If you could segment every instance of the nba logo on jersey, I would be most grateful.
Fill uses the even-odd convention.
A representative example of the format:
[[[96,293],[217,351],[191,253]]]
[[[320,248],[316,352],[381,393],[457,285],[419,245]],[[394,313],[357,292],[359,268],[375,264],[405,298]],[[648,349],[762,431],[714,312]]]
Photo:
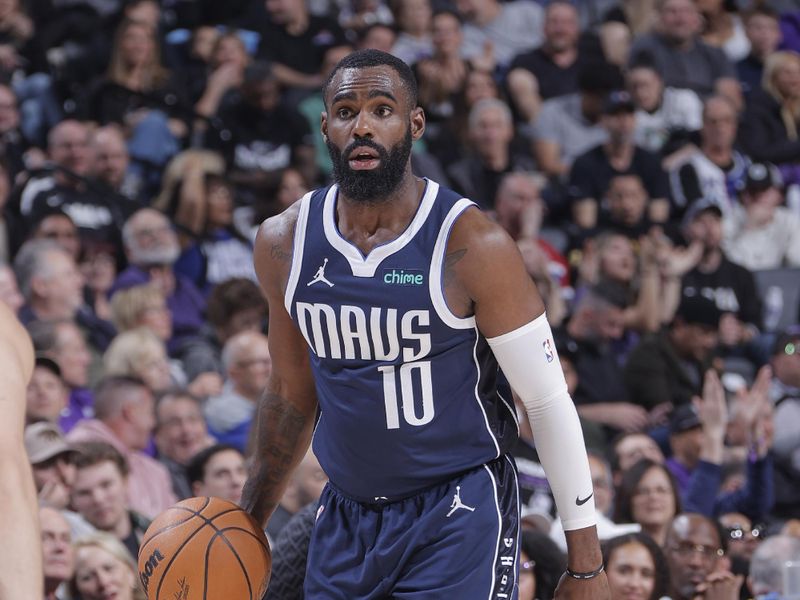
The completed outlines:
[[[554,352],[552,351],[551,341],[548,337],[543,343],[543,347],[546,359],[549,364],[554,360],[555,356]]]

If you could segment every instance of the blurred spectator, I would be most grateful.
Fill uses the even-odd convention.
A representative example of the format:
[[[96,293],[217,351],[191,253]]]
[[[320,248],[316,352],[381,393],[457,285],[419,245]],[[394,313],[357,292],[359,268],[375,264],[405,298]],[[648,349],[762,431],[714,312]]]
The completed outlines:
[[[561,576],[566,568],[565,556],[548,537],[545,533],[528,529],[523,529],[520,536],[519,581],[519,600],[533,600],[537,598],[552,598]]]
[[[43,559],[44,591],[44,600],[57,600],[63,597],[65,584],[73,577],[75,559],[72,544],[72,537],[69,524],[59,510],[48,507],[40,507],[39,512],[39,520],[41,532]]]
[[[734,63],[746,57],[750,51],[750,42],[746,35],[744,26],[735,4],[725,0],[703,0],[697,3],[703,24],[702,39],[709,45],[722,49],[729,60]]]
[[[51,322],[31,322],[28,327],[37,355],[52,359],[59,367],[63,381],[70,388],[69,406],[62,411],[59,422],[64,431],[68,432],[79,420],[93,417],[93,395],[89,389],[89,369],[92,358],[81,330],[72,321],[63,320]]]
[[[624,372],[624,380],[628,395],[636,404],[649,410],[660,409],[667,405],[677,406],[691,402],[692,397],[701,394],[704,373],[708,367],[718,340],[720,313],[714,301],[702,296],[687,296],[682,298],[675,316],[667,329],[642,339],[629,355]]]
[[[497,0],[455,0],[455,6],[464,18],[464,40],[461,53],[468,58],[481,56],[481,60],[493,59],[501,69],[505,69],[516,55],[533,49],[542,43],[543,9],[539,4],[528,0],[515,0],[511,2],[501,2]]]
[[[736,348],[748,343],[758,335],[761,325],[762,306],[753,275],[749,270],[731,261],[722,250],[722,212],[716,203],[701,199],[691,206],[684,217],[684,234],[688,242],[703,247],[698,260],[688,264],[691,268],[682,278],[682,295],[687,296],[699,295],[712,299],[721,313],[720,320],[719,343],[726,348]]]
[[[91,174],[97,181],[106,186],[113,195],[108,201],[122,204],[126,217],[148,199],[144,197],[143,181],[131,166],[130,155],[127,147],[123,129],[118,124],[110,124],[99,128],[92,132],[90,145],[94,153],[94,158],[91,170]],[[116,195],[123,196],[117,199]],[[124,199],[130,201],[124,203]]]
[[[611,593],[610,600],[658,600],[665,596],[668,589],[669,575],[665,557],[659,545],[646,533],[629,533],[606,541],[603,545],[603,561],[605,565]]]
[[[754,524],[745,514],[733,512],[720,515],[718,520],[728,538],[727,543],[727,555],[733,563],[739,562],[746,572],[754,553],[764,540],[766,532],[765,525]]]
[[[582,66],[587,60],[586,49],[580,47],[579,40],[581,34],[578,11],[574,4],[565,0],[558,0],[548,3],[545,9],[543,30],[544,36],[542,44],[534,50],[517,55],[511,62],[507,76],[507,83],[513,105],[524,121],[531,123],[535,121],[542,102],[555,97],[579,93],[578,78]]]
[[[253,246],[250,240],[238,232],[233,222],[234,188],[224,176],[210,174],[204,174],[199,170],[189,170],[182,182],[180,204],[185,204],[189,197],[193,198],[189,211],[193,216],[193,223],[178,223],[188,226],[194,236],[185,247],[175,266],[175,271],[191,279],[199,289],[208,293],[213,286],[235,277],[246,277],[255,280],[256,276],[252,263]],[[180,206],[179,213],[186,214],[186,206]]]
[[[75,468],[74,463],[76,452],[65,440],[57,426],[49,422],[38,422],[26,427],[24,434],[24,441],[27,454],[32,467],[34,481],[38,494],[39,505],[48,506],[60,510],[68,507],[70,502],[70,495],[75,479]]]
[[[10,209],[6,210],[12,185],[11,176],[8,165],[4,159],[0,158],[0,261],[8,262],[19,243],[21,224],[17,216]]]
[[[83,297],[83,278],[73,258],[56,242],[46,239],[27,241],[15,257],[15,269],[21,292],[27,301],[19,313],[19,319],[25,324],[35,320],[70,320],[86,331],[88,341],[96,351],[104,351],[114,334],[113,325],[97,317],[90,308],[86,306]]]
[[[562,265],[556,264],[555,269],[551,269],[551,258],[544,247],[539,244],[535,239],[523,238],[517,241],[517,245],[523,260],[526,270],[535,284],[544,303],[548,316],[548,322],[553,326],[559,326],[568,312],[564,296],[571,295],[571,290],[565,291],[562,287],[557,275],[553,271],[559,271]]]
[[[666,177],[661,167],[658,156],[635,145],[634,139],[635,119],[635,106],[630,95],[624,91],[613,91],[604,100],[600,124],[607,134],[605,142],[576,157],[569,174],[569,192],[572,199],[572,210],[573,220],[581,229],[590,229],[596,226],[600,213],[606,213],[606,207],[601,204],[614,176],[631,174],[638,175],[645,188],[650,199],[651,210],[663,216],[664,221],[668,213],[667,204],[669,191]]]
[[[110,444],[97,441],[88,441],[76,445],[77,457],[75,462],[76,476],[71,495],[71,505],[93,526],[100,531],[109,533],[124,544],[131,556],[137,557],[140,541],[150,523],[144,516],[130,508],[128,497],[129,466],[123,455]]]
[[[774,447],[776,487],[776,506],[773,514],[780,518],[800,518],[800,424],[800,365],[800,331],[795,327],[780,333],[775,341],[770,362],[773,374],[770,393],[771,399],[774,405]]]
[[[338,21],[340,25],[348,34],[351,33],[360,36],[365,30],[374,25],[392,25],[394,18],[392,12],[385,2],[378,0],[348,0],[350,1],[340,2],[340,9],[338,17]]]
[[[765,61],[772,53],[776,51],[781,40],[781,33],[779,25],[780,14],[768,4],[757,4],[743,13],[744,30],[750,45],[750,51],[748,55],[737,62],[736,67],[739,80],[746,97],[753,91],[761,88]]]
[[[514,130],[511,112],[507,105],[499,99],[486,99],[478,102],[471,110],[468,123],[472,154],[451,165],[446,171],[454,188],[465,196],[472,199],[485,209],[491,209],[503,174],[513,171],[531,171],[534,166],[532,158],[525,154],[515,151],[512,145]]]
[[[236,504],[240,504],[243,489],[247,476],[244,457],[239,449],[226,444],[217,444],[202,450],[191,458],[187,466],[187,474],[192,490],[192,496],[207,496],[220,498]]]
[[[94,244],[90,243],[83,246],[79,259],[79,268],[85,280],[84,295],[87,304],[97,316],[105,321],[111,321],[111,311],[108,295],[113,285],[117,275],[117,265],[121,257],[118,249],[107,244],[99,243]]]
[[[0,83],[0,147],[7,163],[8,176],[11,182],[16,182],[18,175],[26,168],[25,159],[25,154],[28,149],[29,143],[21,130],[21,118],[17,98],[11,87]]]
[[[157,401],[155,410],[156,422],[154,436],[159,461],[166,466],[171,475],[173,490],[180,500],[194,496],[186,470],[191,458],[215,442],[208,432],[200,402],[196,397],[187,392],[178,390],[164,394]]]
[[[751,593],[759,600],[779,600],[790,597],[789,594],[794,591],[786,588],[788,578],[785,573],[787,565],[800,563],[800,540],[786,535],[779,535],[769,538],[763,542],[754,553],[750,566],[750,572],[747,583]]]
[[[220,106],[230,94],[241,86],[244,80],[245,70],[250,61],[250,57],[242,39],[236,30],[219,35],[214,43],[208,61],[208,71],[205,81],[205,86],[200,97],[195,103],[195,111],[202,117],[210,118],[216,115]]]
[[[420,60],[433,54],[432,33],[432,21],[433,13],[430,0],[395,0],[389,3],[393,13],[395,23],[399,31],[396,40],[390,52],[411,66]]]
[[[202,372],[216,372],[222,374],[223,370],[221,355],[223,346],[232,336],[244,331],[262,332],[267,318],[267,305],[259,286],[248,279],[235,278],[214,287],[208,299],[207,321],[200,333],[200,344],[187,344],[187,349],[183,359],[188,378],[193,379]]]
[[[293,473],[277,507],[267,524],[267,533],[271,539],[276,539],[279,533],[294,514],[310,503],[318,504],[320,496],[328,480],[327,476],[321,467],[313,452],[310,448]]]
[[[699,130],[702,125],[702,104],[695,91],[665,85],[662,75],[650,61],[643,61],[631,64],[626,73],[626,87],[636,107],[636,124],[634,134],[634,140],[637,145],[652,152],[660,152],[668,149],[675,138],[685,137],[689,133]]]
[[[178,240],[169,220],[160,212],[150,208],[144,208],[133,214],[126,222],[122,232],[126,253],[130,266],[118,276],[111,291],[112,298],[116,291],[149,282],[157,286],[167,298],[167,304],[172,315],[173,335],[169,345],[171,350],[185,338],[194,335],[199,329],[203,321],[202,315],[205,308],[205,302],[201,294],[190,280],[175,273],[173,268],[180,252]]]
[[[132,170],[143,180],[151,185],[159,179],[159,171],[178,150],[180,141],[188,134],[187,113],[188,102],[178,78],[162,66],[156,27],[141,20],[124,19],[117,27],[107,73],[90,88],[86,102],[87,115],[101,124],[116,123],[125,127],[129,133],[128,148],[133,161]]]
[[[610,91],[621,88],[623,84],[622,76],[618,68],[603,62],[591,61],[584,64],[578,75],[578,93],[553,98],[544,102],[534,127],[534,154],[540,170],[550,177],[557,178],[567,175],[575,158],[598,144],[606,141],[607,133],[599,124],[604,100]]]
[[[58,425],[61,414],[67,408],[69,401],[69,390],[62,378],[60,369],[55,361],[45,357],[37,356],[32,376],[27,388],[26,407],[26,425],[40,421],[46,421]]]
[[[224,138],[216,135],[210,136],[206,142],[209,148],[221,151],[226,160],[229,175],[241,196],[240,201],[253,203],[255,199],[278,180],[283,169],[293,165],[297,166],[310,181],[316,178],[313,142],[308,123],[292,104],[282,103],[277,64],[253,63],[245,69],[241,92],[220,107],[217,116],[227,133]]]
[[[152,518],[176,502],[169,474],[165,467],[143,452],[148,447],[155,425],[153,396],[141,381],[128,377],[113,377],[104,378],[95,391],[95,418],[80,422],[68,435],[69,442],[104,442],[110,445],[120,454],[127,465],[124,473],[130,507],[148,518]]]
[[[646,433],[630,432],[624,432],[615,437],[610,446],[610,459],[614,488],[619,487],[622,476],[638,461],[645,458],[656,463],[664,463],[664,455],[655,440]]]
[[[6,264],[0,263],[0,302],[5,303],[16,315],[24,303],[24,299],[18,288],[15,274],[12,268]]]
[[[655,25],[658,19],[658,14],[655,8],[656,4],[656,0],[622,0],[614,5],[607,11],[604,17],[604,22],[618,22],[624,24],[630,31],[634,37],[650,32]]]
[[[107,376],[139,378],[153,394],[161,393],[175,386],[186,385],[185,377],[179,364],[169,362],[164,344],[149,328],[141,327],[120,333],[112,342],[103,357],[104,371]]]
[[[275,77],[282,86],[308,91],[321,87],[324,80],[322,69],[324,53],[328,48],[345,43],[344,33],[336,22],[329,18],[310,14],[306,0],[266,0],[265,5],[269,18],[260,31],[261,37],[258,52],[259,58],[270,61],[273,65]]]
[[[397,36],[395,28],[392,25],[376,22],[359,31],[356,47],[359,49],[374,49],[390,53],[394,45]]]
[[[726,96],[737,106],[741,105],[741,92],[732,63],[721,50],[709,45],[700,38],[702,23],[699,6],[692,0],[663,0],[657,4],[658,16],[653,32],[644,34],[635,41],[631,51],[630,63],[636,63],[644,55],[653,60],[656,67],[663,75],[667,86],[691,89],[703,97],[716,93]]]
[[[273,563],[272,574],[264,600],[304,600],[303,589],[305,576],[308,550],[317,512],[317,502],[311,502],[291,517],[278,536],[270,541]]]
[[[749,158],[734,148],[737,129],[737,111],[729,99],[723,96],[711,96],[704,102],[703,121],[700,137],[700,148],[689,147],[683,152],[678,152],[674,160],[670,160],[669,174],[671,187],[672,217],[680,219],[691,204],[702,198],[717,204],[725,215],[736,202],[740,184],[745,179],[746,169],[750,162]]]
[[[257,403],[265,388],[271,369],[271,360],[267,337],[258,332],[246,331],[227,339],[222,354],[222,361],[226,377],[221,394],[208,399],[204,409],[210,433],[221,442],[233,445],[242,452],[246,452],[252,420],[255,414]]]
[[[81,251],[81,241],[78,230],[72,218],[59,208],[43,211],[36,220],[32,222],[28,239],[49,239],[58,243],[76,262],[79,258]]]
[[[75,120],[67,119],[55,126],[49,133],[47,150],[50,161],[42,173],[32,176],[21,191],[19,212],[28,223],[36,220],[41,212],[58,207],[68,214],[78,228],[82,238],[98,240],[110,243],[118,243],[118,229],[124,215],[123,206],[110,200],[89,178],[93,167],[94,157],[90,144],[90,134],[87,125]]]
[[[670,599],[675,600],[693,600],[698,597],[725,600],[738,600],[743,577],[733,575],[719,563],[724,555],[724,547],[717,527],[713,521],[699,514],[688,513],[677,516],[670,526],[664,546],[670,573]]]
[[[800,159],[800,143],[797,124],[800,104],[800,55],[793,51],[777,51],[766,57],[761,88],[753,91],[748,99],[746,111],[743,116],[739,137],[743,148],[757,161],[768,161],[786,168],[787,183],[798,183],[800,179],[794,167]]]
[[[647,459],[641,459],[623,474],[615,496],[614,522],[619,523],[636,523],[660,545],[664,544],[668,529],[673,519],[682,509],[677,485],[672,475],[664,465]]]
[[[653,202],[650,197],[640,175],[635,173],[613,175],[600,201],[601,208],[598,220],[600,229],[620,232],[635,242],[650,233],[654,224],[651,215],[656,216],[662,224],[665,220],[669,209],[667,201]]]
[[[782,180],[775,166],[768,163],[754,163],[748,167],[743,188],[740,195],[741,204],[735,206],[724,222],[724,246],[727,254],[732,260],[746,268],[753,270],[800,266],[800,216],[783,205]]]
[[[87,600],[97,600],[110,597],[116,600],[146,600],[145,593],[138,583],[137,554],[127,555],[126,546],[122,544],[113,536],[101,533],[77,540],[74,545],[75,561],[75,574],[70,583],[70,590],[74,596]]]

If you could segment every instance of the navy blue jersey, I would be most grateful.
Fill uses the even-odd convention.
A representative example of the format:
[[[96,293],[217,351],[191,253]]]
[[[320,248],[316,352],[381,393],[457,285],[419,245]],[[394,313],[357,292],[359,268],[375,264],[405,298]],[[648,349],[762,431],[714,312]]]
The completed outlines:
[[[417,211],[407,229],[391,242],[376,247],[366,257],[339,233],[336,223],[337,186],[311,192],[302,199],[295,232],[292,264],[285,296],[286,307],[308,343],[321,413],[314,435],[313,449],[334,486],[354,498],[368,501],[400,499],[501,456],[513,446],[519,434],[513,404],[496,392],[497,364],[484,338],[478,332],[474,317],[459,318],[450,311],[445,302],[442,279],[447,241],[454,222],[473,203],[429,180]]]

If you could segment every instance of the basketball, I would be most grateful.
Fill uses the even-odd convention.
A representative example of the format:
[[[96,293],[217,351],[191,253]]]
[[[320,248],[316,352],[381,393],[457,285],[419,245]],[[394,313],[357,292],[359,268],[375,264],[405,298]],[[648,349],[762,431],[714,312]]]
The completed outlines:
[[[266,590],[271,568],[271,553],[264,532],[249,514],[233,503],[213,497],[193,497],[180,502],[158,515],[147,530],[139,550],[138,564],[140,583],[149,600],[261,600]]]

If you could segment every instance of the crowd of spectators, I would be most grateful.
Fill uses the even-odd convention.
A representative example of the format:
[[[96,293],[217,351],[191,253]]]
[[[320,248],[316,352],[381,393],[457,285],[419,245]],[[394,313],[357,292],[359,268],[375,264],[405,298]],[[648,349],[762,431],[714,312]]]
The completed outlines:
[[[612,598],[688,599],[784,598],[800,593],[800,578],[786,565],[800,557],[800,0],[0,0],[0,299],[16,312],[35,343],[36,367],[28,390],[25,440],[39,495],[47,599],[141,598],[134,558],[149,520],[180,498],[212,494],[239,503],[251,449],[251,426],[258,398],[270,373],[266,304],[255,280],[251,253],[257,225],[331,179],[332,164],[319,128],[322,83],[336,62],[357,48],[391,51],[413,67],[427,121],[425,137],[413,147],[412,169],[474,200],[509,231],[544,299],[564,371],[585,431]],[[564,564],[565,542],[523,409],[516,449],[525,529],[520,540],[520,600],[551,598]],[[306,548],[325,475],[311,452],[294,475],[267,529],[275,557],[269,600],[301,598]]]

